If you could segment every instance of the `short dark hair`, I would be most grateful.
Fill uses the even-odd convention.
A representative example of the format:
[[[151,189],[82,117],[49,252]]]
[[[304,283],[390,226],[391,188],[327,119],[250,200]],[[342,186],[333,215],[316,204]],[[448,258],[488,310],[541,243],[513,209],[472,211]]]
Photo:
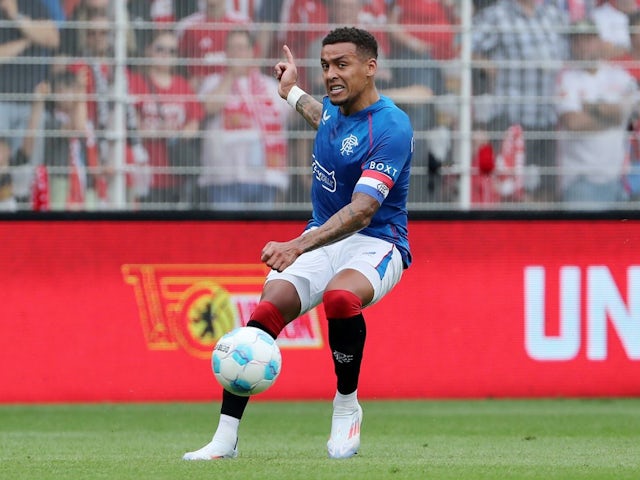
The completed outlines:
[[[333,30],[326,35],[322,42],[322,46],[330,45],[338,43],[353,43],[356,47],[357,52],[362,55],[366,56],[370,58],[372,57],[377,59],[378,55],[378,44],[375,38],[372,34],[365,30],[354,27],[340,27]]]
[[[71,87],[77,84],[77,74],[69,70],[62,70],[51,75],[50,82],[52,90],[56,90],[59,88]]]
[[[167,34],[172,36],[177,37],[177,35],[173,29],[162,26],[158,27],[160,28],[148,29],[144,31],[144,35],[145,36],[141,37],[143,42],[141,46],[145,48],[149,47],[160,37]]]

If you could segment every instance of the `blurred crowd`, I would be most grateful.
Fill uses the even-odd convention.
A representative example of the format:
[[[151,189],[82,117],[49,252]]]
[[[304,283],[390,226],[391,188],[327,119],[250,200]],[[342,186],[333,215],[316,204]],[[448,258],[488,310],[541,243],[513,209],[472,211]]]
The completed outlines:
[[[290,47],[300,67],[300,86],[318,98],[325,92],[319,61],[322,37],[336,25],[358,26],[372,31],[380,44],[377,84],[380,93],[389,96],[412,117],[416,141],[410,203],[417,208],[459,203],[466,172],[470,172],[470,203],[479,206],[521,205],[525,208],[610,208],[640,197],[640,131],[636,106],[640,64],[640,0],[474,0],[469,25],[463,24],[463,1],[445,0],[0,0],[0,210],[7,210],[212,209],[250,209],[293,208],[307,203],[311,178],[310,161],[313,132],[278,95],[272,67],[281,57],[283,43]],[[471,102],[463,102],[462,47],[466,38],[471,52]],[[461,111],[470,108],[471,132],[460,130]],[[462,158],[461,142],[470,141],[469,158]]]

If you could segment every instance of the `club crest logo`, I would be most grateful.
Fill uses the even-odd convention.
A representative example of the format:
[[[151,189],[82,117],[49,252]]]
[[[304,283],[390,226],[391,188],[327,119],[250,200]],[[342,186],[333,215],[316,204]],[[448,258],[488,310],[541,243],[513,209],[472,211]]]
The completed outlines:
[[[246,325],[259,300],[267,269],[264,265],[177,265],[155,264],[126,264],[121,267],[125,282],[132,286],[144,335],[148,348],[154,350],[185,350],[193,356],[204,359],[210,359],[213,347],[222,335],[237,327]],[[278,338],[280,348],[321,348],[322,342],[317,309],[314,309],[287,325]]]
[[[351,363],[354,359],[354,355],[348,354],[343,353],[336,350],[335,349],[332,353],[336,361],[337,362],[341,364]]]
[[[386,197],[388,195],[389,191],[389,189],[387,185],[382,182],[381,182],[376,186],[376,190],[384,197]]]
[[[359,145],[357,137],[351,134],[344,139],[343,139],[340,152],[342,156],[348,156],[352,154],[355,146],[356,147]]]

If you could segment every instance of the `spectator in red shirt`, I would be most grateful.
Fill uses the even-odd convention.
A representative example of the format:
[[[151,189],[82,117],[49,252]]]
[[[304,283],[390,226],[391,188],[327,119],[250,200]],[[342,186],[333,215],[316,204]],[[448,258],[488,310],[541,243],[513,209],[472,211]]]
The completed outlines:
[[[307,49],[300,53],[311,59],[320,58],[321,44],[324,36],[323,32],[329,30],[335,25],[346,26],[356,26],[365,29],[373,34],[378,42],[379,50],[378,62],[379,66],[377,77],[379,88],[383,89],[393,85],[391,70],[385,64],[388,58],[388,40],[386,30],[386,16],[384,4],[376,1],[354,0],[324,0],[325,8],[322,31],[316,32],[314,28],[308,33],[307,40],[311,42],[307,45]],[[307,83],[310,93],[322,96],[326,91],[319,61],[314,63],[312,67],[304,69],[299,69],[299,73],[309,79]]]
[[[391,58],[395,60],[421,60],[425,65],[407,66],[401,64],[395,68],[395,75],[397,79],[397,86],[418,85],[428,85],[436,95],[444,94],[445,89],[444,80],[438,60],[451,58],[453,54],[454,34],[454,27],[450,22],[445,8],[439,0],[426,0],[418,2],[411,0],[394,0],[389,17],[391,48]],[[412,29],[406,25],[418,25]]]
[[[225,63],[225,46],[227,33],[239,25],[248,25],[250,21],[249,17],[232,12],[227,11],[226,0],[203,0],[201,10],[185,18],[178,24],[177,31],[180,39],[179,46],[180,57],[193,62],[187,66],[188,77],[193,91],[198,91],[203,78],[210,74],[221,71]]]
[[[113,81],[113,71],[111,22],[105,9],[88,9],[86,18],[82,21],[87,23],[75,32],[78,54],[83,57],[81,61],[69,66],[68,70],[77,74],[81,71],[88,71],[83,88],[89,97],[86,103],[87,117],[87,127],[91,135],[95,135],[95,142],[97,146],[97,152],[95,171],[101,171],[95,175],[95,179],[98,202],[102,204],[108,203],[107,185],[108,181],[107,168],[112,165],[112,144],[107,138],[107,134],[113,127],[112,121],[113,105],[109,100]]]
[[[147,40],[156,28],[162,28],[166,26],[173,28],[176,22],[175,7],[173,0],[127,0],[127,7],[129,24],[132,34],[129,39],[132,44],[130,49],[133,56],[141,57],[144,56],[144,50]]]
[[[452,58],[455,54],[455,28],[451,12],[440,0],[394,0],[390,9],[389,20],[390,25],[405,26],[404,28],[392,29],[390,33],[394,57],[408,58],[410,53],[416,58],[426,55],[434,59],[444,60]],[[405,27],[412,24],[414,27]]]
[[[317,56],[309,57],[308,53],[314,42],[320,41],[326,32],[327,28],[335,24],[353,26],[357,24],[374,34],[379,45],[380,51],[387,56],[390,48],[388,36],[386,30],[387,21],[385,0],[371,0],[352,2],[342,2],[338,0],[292,0],[288,2],[283,2],[279,18],[282,29],[278,35],[278,45],[286,44],[294,54],[299,51],[298,55],[305,56],[317,64]],[[305,85],[307,81],[305,68],[299,70],[300,76],[299,83]],[[349,23],[344,22],[341,17],[348,17],[356,20]],[[336,12],[341,12],[336,19]],[[347,12],[350,8],[354,12]]]
[[[80,0],[75,2],[66,2],[65,9],[67,12],[67,20],[64,25],[60,30],[60,46],[58,55],[65,57],[76,57],[82,54],[82,48],[85,44],[86,28],[82,23],[88,21],[90,15],[92,16],[97,12],[106,15],[109,7],[109,0]],[[62,71],[65,65],[62,65]],[[57,63],[62,64],[62,62]]]
[[[154,171],[149,195],[142,201],[157,203],[193,202],[194,184],[197,171],[193,171],[198,162],[198,136],[200,129],[200,123],[204,116],[203,109],[186,79],[174,71],[178,52],[178,39],[171,30],[157,30],[144,50],[148,63],[142,74],[132,74],[130,81],[130,93],[136,96],[139,119],[139,128],[145,148],[149,155],[149,163]]]
[[[280,45],[284,44],[288,45],[292,52],[300,52],[299,55],[304,55],[312,41],[323,34],[326,27],[328,15],[326,6],[324,0],[291,0],[290,2],[284,1],[280,15],[280,20],[281,30],[276,43]]]
[[[389,16],[391,52],[390,57],[398,61],[406,60],[421,61],[424,65],[406,66],[402,64],[395,68],[396,86],[402,87],[410,85],[427,85],[436,96],[445,93],[446,87],[440,60],[446,60],[454,57],[455,28],[451,20],[452,14],[441,0],[393,0],[389,12]],[[436,110],[432,108],[425,119],[428,127],[432,127],[436,122]]]

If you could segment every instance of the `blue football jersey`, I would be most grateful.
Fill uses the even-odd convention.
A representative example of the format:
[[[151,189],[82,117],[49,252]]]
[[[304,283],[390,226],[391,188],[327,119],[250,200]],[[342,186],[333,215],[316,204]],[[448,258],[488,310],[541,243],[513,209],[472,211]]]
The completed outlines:
[[[411,263],[407,226],[408,214],[406,206],[410,179],[410,168],[413,151],[413,130],[408,116],[387,97],[382,96],[378,102],[356,113],[346,116],[325,97],[323,101],[323,114],[316,136],[313,150],[311,199],[313,208],[313,214],[308,226],[320,226],[338,211],[351,202],[353,192],[365,193],[375,198],[381,205],[369,225],[359,233],[386,240],[396,245],[402,255],[405,268]]]

